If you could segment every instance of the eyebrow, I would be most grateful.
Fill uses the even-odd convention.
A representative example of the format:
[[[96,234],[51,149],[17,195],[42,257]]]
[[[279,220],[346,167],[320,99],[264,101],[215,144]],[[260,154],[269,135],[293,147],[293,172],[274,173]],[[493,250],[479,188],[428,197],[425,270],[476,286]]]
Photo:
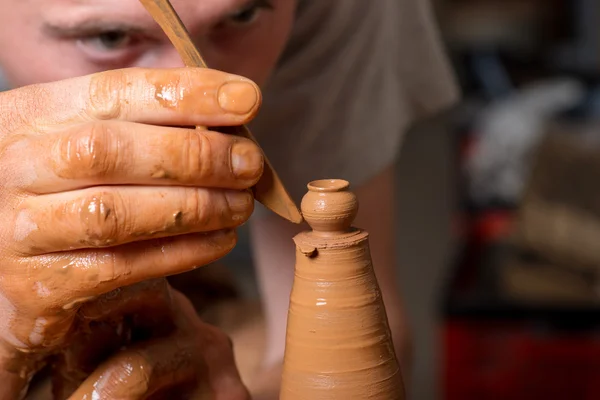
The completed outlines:
[[[70,22],[63,25],[49,22],[44,23],[43,28],[44,33],[54,37],[65,38],[74,37],[89,36],[100,33],[110,31],[116,31],[130,33],[138,33],[147,32],[148,28],[137,25],[127,23],[111,22],[106,22],[96,19],[74,23]]]
[[[81,21],[72,21],[54,22],[46,21],[42,27],[43,33],[49,36],[57,38],[72,38],[90,36],[112,31],[117,31],[132,34],[146,34],[154,32],[156,30],[160,31],[159,25],[153,25],[138,24],[126,22],[116,22],[113,20],[104,20],[96,18],[85,19]],[[230,11],[223,11],[219,17],[215,18],[215,23],[220,19],[229,17],[238,10],[254,4],[265,6],[268,8],[273,8],[268,0],[235,0],[236,5],[231,7]]]

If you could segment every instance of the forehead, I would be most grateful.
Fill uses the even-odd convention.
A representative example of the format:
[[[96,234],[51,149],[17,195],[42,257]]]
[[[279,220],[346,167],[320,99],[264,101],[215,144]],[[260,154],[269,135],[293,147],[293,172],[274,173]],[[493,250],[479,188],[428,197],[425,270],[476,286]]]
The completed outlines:
[[[136,22],[147,21],[151,23],[152,19],[138,0],[30,0],[31,3],[38,3],[39,7],[45,10],[45,14],[51,18],[69,19],[74,18],[92,18],[99,15],[108,15],[134,19]],[[250,0],[171,0],[172,5],[185,23],[208,23],[217,21],[248,3]]]

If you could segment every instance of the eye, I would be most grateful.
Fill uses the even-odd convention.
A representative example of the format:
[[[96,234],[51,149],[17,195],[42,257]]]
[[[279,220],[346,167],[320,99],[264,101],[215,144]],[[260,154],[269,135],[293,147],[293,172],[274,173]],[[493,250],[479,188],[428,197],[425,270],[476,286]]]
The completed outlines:
[[[267,10],[271,10],[274,8],[272,2],[269,0],[254,0],[244,7],[231,15],[228,18],[224,23],[227,24],[241,26],[252,24],[258,18],[262,11]]]
[[[117,51],[132,46],[136,39],[130,34],[124,31],[114,30],[116,31],[109,31],[100,33],[84,38],[80,39],[81,44],[92,47],[97,51]]]
[[[260,9],[254,7],[252,8],[244,9],[229,17],[230,22],[235,24],[242,25],[248,24],[254,22],[260,11]]]
[[[110,29],[87,33],[76,38],[77,45],[87,58],[94,63],[113,66],[127,65],[136,60],[141,56],[155,43],[152,38],[148,37],[142,33],[126,29]]]

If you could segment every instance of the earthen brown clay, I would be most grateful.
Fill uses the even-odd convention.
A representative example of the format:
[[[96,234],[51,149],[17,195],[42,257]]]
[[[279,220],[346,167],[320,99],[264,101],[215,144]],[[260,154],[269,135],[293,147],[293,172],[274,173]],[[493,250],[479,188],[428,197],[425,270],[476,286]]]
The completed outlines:
[[[189,67],[199,67],[206,68],[207,66],[204,60],[190,38],[187,30],[172,6],[169,0],[139,0],[161,27],[177,50],[185,65]],[[271,164],[265,155],[264,171],[261,178],[253,189],[256,200],[275,213],[292,222],[298,224],[302,222],[302,217],[296,205],[291,198]],[[226,132],[248,138],[257,143],[255,138],[247,127],[243,125],[238,127],[234,127]],[[236,105],[241,112],[253,106],[242,103]],[[235,90],[245,91],[249,89],[245,86],[239,85]],[[219,98],[220,102],[227,99]],[[205,127],[196,127],[201,130]]]
[[[379,286],[374,273],[369,250],[368,232],[350,226],[358,210],[358,203],[355,195],[349,191],[349,183],[342,180],[322,180],[311,182],[301,204],[302,214],[314,231],[300,233],[294,239],[296,246],[296,259],[295,278],[290,300],[285,354],[280,400],[317,400],[321,399],[366,400],[398,400],[406,398],[400,367],[396,358],[390,330]]]

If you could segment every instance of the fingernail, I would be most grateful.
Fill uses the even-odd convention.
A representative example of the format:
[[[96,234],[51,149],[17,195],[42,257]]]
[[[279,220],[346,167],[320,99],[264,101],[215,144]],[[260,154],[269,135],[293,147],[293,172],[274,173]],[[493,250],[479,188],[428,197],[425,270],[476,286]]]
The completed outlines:
[[[262,152],[258,146],[250,141],[241,140],[234,143],[231,149],[231,165],[233,174],[239,179],[248,180],[255,180],[261,175],[263,170],[264,158]]]
[[[237,242],[237,232],[233,229],[226,229],[228,230],[215,231],[208,233],[205,238],[210,242],[217,248],[221,250],[222,254],[224,255],[228,253],[234,248]]]
[[[228,243],[236,239],[237,235],[236,231],[233,229],[225,229],[227,230],[222,230],[209,233],[208,235],[210,235],[214,241],[222,243]]]
[[[233,220],[242,219],[249,216],[253,210],[254,200],[251,191],[227,191],[226,194],[226,198]]]
[[[227,112],[240,115],[247,114],[253,110],[257,103],[259,98],[256,87],[252,83],[241,81],[234,81],[230,82],[226,82],[218,91],[218,101],[221,108]]]

